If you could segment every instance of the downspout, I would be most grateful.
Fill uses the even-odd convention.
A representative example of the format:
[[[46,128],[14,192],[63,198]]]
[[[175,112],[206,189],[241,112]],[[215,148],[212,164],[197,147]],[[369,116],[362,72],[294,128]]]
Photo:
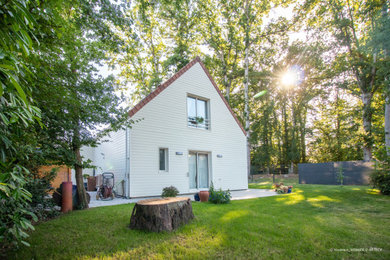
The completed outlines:
[[[130,130],[127,126],[125,131],[126,135],[125,139],[126,147],[126,152],[125,165],[126,163],[125,170],[125,197],[128,198],[130,197]]]

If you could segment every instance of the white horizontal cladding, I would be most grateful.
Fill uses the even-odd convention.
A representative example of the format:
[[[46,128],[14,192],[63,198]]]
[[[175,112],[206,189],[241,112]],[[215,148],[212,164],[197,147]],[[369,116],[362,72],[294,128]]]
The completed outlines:
[[[83,161],[91,160],[93,163],[94,159],[94,150],[96,150],[92,147],[84,146],[80,149],[80,153]],[[86,168],[84,169],[83,170],[83,175],[86,174],[93,176],[93,169],[91,168]],[[76,184],[75,174],[75,170],[73,168],[71,171],[72,176],[71,177],[72,184]]]
[[[161,195],[162,188],[173,185],[178,188],[180,193],[190,193],[188,171],[188,155],[190,151],[208,152],[211,160],[210,176],[216,188],[229,189],[246,189],[248,185],[246,171],[246,139],[244,134],[198,62],[136,113],[132,119],[142,119],[134,124],[130,132],[130,154],[131,158],[130,169],[130,197]],[[188,126],[187,106],[187,95],[203,98],[209,102],[210,122],[210,129],[193,128]],[[168,172],[159,172],[159,148],[168,148],[169,160]]]
[[[110,133],[99,146],[94,149],[94,159],[93,163],[97,168],[95,171],[96,175],[105,172],[113,172],[115,180],[115,189],[122,195],[122,186],[121,181],[125,179],[126,165],[126,133],[124,129],[119,131]]]

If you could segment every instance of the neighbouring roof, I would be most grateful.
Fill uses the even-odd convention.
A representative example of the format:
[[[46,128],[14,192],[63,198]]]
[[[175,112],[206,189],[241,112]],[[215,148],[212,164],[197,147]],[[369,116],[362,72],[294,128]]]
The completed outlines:
[[[143,99],[131,109],[128,113],[130,117],[134,116],[138,111],[153,99],[165,89],[169,86],[178,78],[182,75],[197,63],[199,63],[208,77],[211,82],[219,95],[232,115],[245,136],[246,132],[242,125],[234,113],[223,95],[216,84],[209,72],[203,63],[201,62],[200,57],[196,57],[195,59],[190,62],[176,73],[176,74],[162,84],[157,87],[156,89]]]

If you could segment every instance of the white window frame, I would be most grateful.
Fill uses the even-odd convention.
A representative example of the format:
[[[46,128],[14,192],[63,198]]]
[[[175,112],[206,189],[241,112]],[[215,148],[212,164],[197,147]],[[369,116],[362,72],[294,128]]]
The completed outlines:
[[[205,98],[190,94],[187,94],[186,101],[186,111],[187,109],[186,117],[187,127],[196,129],[211,130],[211,121],[210,116],[211,118],[210,111],[210,100]],[[188,98],[192,98],[195,99],[195,108],[197,112],[198,107],[197,109],[198,100],[204,101],[206,104],[206,116],[205,121],[206,119],[205,126],[205,127],[194,125],[189,123],[189,117],[188,112],[189,114],[188,107]]]
[[[159,172],[165,173],[163,172],[169,172],[169,150],[168,148],[160,147],[159,146],[158,155],[158,164],[159,164],[158,168]],[[163,150],[164,150],[164,155],[165,159],[164,157],[165,163],[165,169],[161,170],[160,159],[160,151]]]

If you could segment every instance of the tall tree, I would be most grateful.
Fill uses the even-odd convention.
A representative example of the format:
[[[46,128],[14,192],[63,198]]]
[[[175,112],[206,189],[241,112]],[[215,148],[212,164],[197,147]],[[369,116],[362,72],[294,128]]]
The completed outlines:
[[[335,0],[325,1],[327,2],[308,1],[306,4],[315,10],[317,18],[311,20],[317,20],[322,27],[328,29],[335,38],[340,47],[344,47],[339,52],[335,62],[343,66],[345,71],[349,71],[354,78],[355,84],[349,84],[350,88],[360,93],[363,106],[363,117],[364,138],[363,157],[366,162],[372,159],[373,136],[372,129],[372,103],[373,95],[377,92],[379,85],[377,81],[378,57],[378,50],[377,46],[370,46],[367,40],[364,36],[375,24],[375,16],[382,7],[381,1],[372,0],[363,2],[352,0],[345,1]]]
[[[233,81],[237,79],[240,75],[239,70],[242,68],[238,65],[242,58],[242,35],[239,28],[236,26],[239,22],[240,18],[239,10],[240,10],[241,1],[221,1],[210,0],[200,2],[200,8],[203,22],[200,25],[200,29],[202,38],[207,45],[213,52],[211,59],[206,61],[207,65],[215,67],[214,75],[218,83],[219,83],[224,87],[225,97],[230,104],[230,96],[231,94]]]
[[[272,6],[270,1],[265,1],[259,2],[251,0],[244,0],[242,3],[240,19],[239,25],[242,29],[243,40],[244,44],[243,48],[244,54],[244,76],[243,80],[244,92],[244,112],[245,128],[247,135],[247,159],[248,163],[247,168],[248,176],[250,173],[250,169],[251,149],[250,136],[251,132],[250,125],[249,93],[250,77],[249,79],[250,61],[250,57],[251,49],[253,44],[260,44],[263,39],[262,28],[261,29],[262,20],[266,14],[268,14]]]
[[[159,9],[159,13],[164,22],[167,39],[173,46],[167,50],[167,58],[164,64],[164,66],[171,74],[179,70],[191,61],[195,56],[199,54],[198,46],[199,44],[199,34],[196,29],[200,21],[200,16],[199,12],[198,1],[190,0],[161,0],[161,4]]]
[[[389,5],[388,1],[377,2],[382,5],[380,12],[376,13],[373,18],[374,24],[371,28],[369,36],[370,36],[371,40],[369,41],[369,45],[374,46],[378,49],[378,57],[377,57],[379,65],[378,66],[378,81],[382,83],[382,92],[385,99],[384,119],[385,123],[384,130],[385,141],[384,143],[386,147],[387,156],[390,156],[390,71],[390,24]]]
[[[38,77],[30,83],[36,88],[34,96],[42,111],[42,121],[46,128],[39,130],[38,128],[41,148],[47,159],[54,163],[65,164],[74,168],[75,172],[80,208],[87,208],[88,204],[83,182],[82,169],[88,166],[88,162],[83,160],[80,154],[80,147],[85,146],[94,146],[110,131],[125,127],[127,118],[125,108],[117,107],[121,102],[121,96],[116,93],[116,85],[112,77],[104,78],[97,74],[96,64],[101,64],[107,59],[106,52],[115,50],[122,42],[116,36],[114,30],[115,26],[119,27],[127,22],[123,17],[121,7],[106,1],[97,2],[81,1],[76,3],[63,3],[51,11],[58,13],[58,25],[55,29],[43,19],[38,21],[44,29],[39,36],[41,44],[35,46],[34,56],[30,60],[32,70]]]
[[[163,65],[165,59],[167,48],[165,41],[164,29],[162,25],[164,23],[159,15],[159,5],[155,2],[141,0],[139,1],[133,1],[131,9],[126,10],[127,16],[131,19],[132,23],[119,34],[124,41],[121,51],[113,53],[114,58],[111,62],[111,65],[118,66],[121,72],[122,84],[127,89],[126,85],[130,85],[134,89],[131,94],[133,100],[128,100],[128,103],[137,101],[146,96],[158,86],[166,76],[166,71]]]

